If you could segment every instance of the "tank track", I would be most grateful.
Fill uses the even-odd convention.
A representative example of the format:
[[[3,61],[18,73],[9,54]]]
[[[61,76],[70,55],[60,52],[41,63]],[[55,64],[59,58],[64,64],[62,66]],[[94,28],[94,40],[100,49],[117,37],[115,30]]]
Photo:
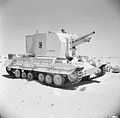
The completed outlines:
[[[82,80],[77,80],[73,82],[69,82],[62,84],[64,85],[58,86],[54,84],[46,84],[45,82],[43,83],[39,82],[44,85],[53,87],[58,88],[64,88],[62,89],[67,88],[68,88],[75,85],[79,84],[81,81]]]
[[[53,83],[49,84],[44,81],[44,82],[41,82],[38,79],[36,79],[36,77],[33,80],[34,80],[40,83],[39,83],[47,86],[55,87],[55,88],[68,88],[75,85],[78,84],[81,82],[82,78],[81,79],[77,79],[77,80],[72,82],[68,80],[68,78],[66,78],[67,81],[63,84],[62,85],[58,86]],[[14,73],[13,73],[15,69],[13,69],[10,71],[8,71],[6,66],[6,70],[8,74],[11,75],[13,78],[17,78],[15,77]],[[29,82],[30,80],[28,80],[28,78],[24,78],[27,79]],[[21,79],[23,79],[20,77]],[[32,81],[32,80],[31,81]]]

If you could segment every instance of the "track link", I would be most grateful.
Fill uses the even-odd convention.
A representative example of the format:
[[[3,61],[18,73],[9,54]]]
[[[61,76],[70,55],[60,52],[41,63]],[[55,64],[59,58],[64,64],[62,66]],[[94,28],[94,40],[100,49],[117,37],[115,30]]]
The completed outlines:
[[[51,83],[50,84],[46,83],[45,81],[41,82],[38,80],[37,76],[36,77],[35,76],[33,80],[37,80],[40,83],[44,85],[51,86],[51,87],[56,87],[56,88],[66,88],[74,85],[77,84],[81,82],[81,79],[77,79],[76,81],[72,82],[68,80],[67,74],[65,78],[65,83],[61,85],[58,85],[59,86],[55,85],[53,82]],[[16,76],[14,75],[14,72],[16,69],[13,69],[12,67],[10,71],[8,70],[8,68],[6,67],[6,70],[8,72],[9,75]],[[27,80],[29,80],[28,78],[26,78]],[[46,73],[47,76],[47,73]],[[35,72],[36,73],[36,72]],[[37,74],[38,75],[38,74]],[[25,79],[25,78],[24,78]],[[53,79],[53,78],[52,79]]]

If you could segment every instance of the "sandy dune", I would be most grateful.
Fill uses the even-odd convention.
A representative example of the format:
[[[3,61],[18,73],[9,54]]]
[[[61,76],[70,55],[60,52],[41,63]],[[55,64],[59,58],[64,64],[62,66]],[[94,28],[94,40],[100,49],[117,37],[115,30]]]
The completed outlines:
[[[41,84],[35,81],[28,81],[24,79],[13,79],[6,73],[5,68],[1,62],[0,67],[0,112],[2,117],[5,118],[58,118],[112,118],[112,116],[116,115],[120,115],[120,73],[107,73],[102,77],[97,78],[92,80],[93,81],[82,81],[81,84],[65,89],[60,89],[47,86]]]

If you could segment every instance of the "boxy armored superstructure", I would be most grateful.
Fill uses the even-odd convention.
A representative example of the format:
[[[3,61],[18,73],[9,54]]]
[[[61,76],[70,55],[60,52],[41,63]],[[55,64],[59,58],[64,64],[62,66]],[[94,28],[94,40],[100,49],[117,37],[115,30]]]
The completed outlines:
[[[26,52],[28,53],[35,54],[37,56],[41,56],[58,57],[65,58],[67,56],[74,56],[76,55],[75,50],[76,52],[76,46],[77,46],[82,43],[87,42],[89,42],[91,38],[87,38],[91,35],[95,33],[94,31],[88,34],[81,37],[79,37],[76,35],[69,34],[65,33],[53,32],[49,31],[48,33],[37,33],[33,35],[30,35],[26,36]]]
[[[13,59],[10,65],[6,67],[7,72],[11,75],[15,76],[17,78],[28,78],[26,79],[31,80],[35,79],[44,84],[50,85],[58,87],[62,87],[76,83],[80,82],[81,80],[85,78],[89,78],[92,74],[99,75],[99,76],[104,74],[104,69],[105,65],[102,65],[98,67],[97,68],[96,64],[90,61],[83,59],[81,56],[77,55],[77,46],[85,42],[90,42],[91,37],[89,37],[95,33],[94,31],[90,33],[80,37],[76,35],[66,33],[64,29],[62,29],[61,32],[53,32],[49,31],[48,33],[37,33],[33,35],[27,35],[26,38],[26,51],[27,55],[23,55],[19,57]]]

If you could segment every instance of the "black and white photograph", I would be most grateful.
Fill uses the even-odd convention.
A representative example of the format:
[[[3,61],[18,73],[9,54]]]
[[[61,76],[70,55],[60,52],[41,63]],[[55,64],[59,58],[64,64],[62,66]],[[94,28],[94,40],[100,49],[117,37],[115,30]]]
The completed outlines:
[[[0,118],[120,118],[120,0],[0,0]]]

